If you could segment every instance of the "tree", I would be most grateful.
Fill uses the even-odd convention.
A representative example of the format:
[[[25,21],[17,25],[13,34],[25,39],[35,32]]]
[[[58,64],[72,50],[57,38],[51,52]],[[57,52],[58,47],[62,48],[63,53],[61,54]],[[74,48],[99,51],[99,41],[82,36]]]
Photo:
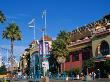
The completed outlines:
[[[49,70],[53,75],[59,72],[57,71],[59,70],[57,70],[59,66],[59,64],[56,60],[54,56],[54,55],[51,54],[48,59],[49,63]]]
[[[65,62],[67,57],[69,53],[67,46],[69,44],[70,40],[70,34],[65,32],[66,31],[60,31],[60,32],[57,37],[56,40],[55,39],[52,43],[52,53],[56,59],[59,64],[64,63]]]
[[[84,61],[84,65],[89,68],[93,67],[95,63],[94,61],[96,60],[93,58],[92,58]]]
[[[7,28],[3,31],[2,36],[3,39],[6,39],[11,41],[11,56],[13,59],[13,51],[14,41],[19,40],[21,40],[21,30],[20,32],[18,25],[17,27],[16,23],[11,23],[11,25],[10,23],[8,27],[7,25]],[[13,61],[12,59],[11,61]],[[12,62],[11,63],[12,65]]]
[[[54,40],[52,43],[52,51],[56,58],[57,57],[65,57],[67,52],[66,50],[66,46],[64,41],[60,39],[56,39],[58,40]]]
[[[94,57],[89,59],[84,61],[84,69],[86,69],[82,71],[86,73],[84,74],[87,74],[88,76],[89,70],[89,69],[94,68],[95,62],[96,59]]]
[[[3,23],[6,19],[6,18],[2,12],[1,10],[0,13],[0,23]]]
[[[106,60],[104,63],[102,68],[100,69],[105,70],[106,70],[108,75],[109,73],[110,75],[110,60]]]
[[[61,39],[65,42],[66,46],[70,43],[71,39],[71,35],[68,31],[68,33],[64,31],[60,31],[60,32],[57,37],[57,39]]]
[[[4,65],[0,67],[0,74],[6,74],[7,70],[5,65]]]

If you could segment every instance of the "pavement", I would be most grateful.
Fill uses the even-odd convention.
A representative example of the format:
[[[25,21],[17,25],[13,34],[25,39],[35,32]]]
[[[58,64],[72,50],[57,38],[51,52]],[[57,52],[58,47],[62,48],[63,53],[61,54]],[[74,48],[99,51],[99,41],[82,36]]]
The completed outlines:
[[[79,80],[69,81],[67,82],[110,82],[110,79],[106,78],[107,79],[98,79],[85,81]],[[61,80],[50,80],[50,82],[66,82],[68,81]]]
[[[102,79],[98,79],[85,81],[79,80],[65,81],[67,80],[49,80],[49,82],[110,82],[110,79],[106,78]],[[33,80],[20,80],[18,81],[13,81],[16,82],[35,82]],[[36,82],[44,82],[40,79],[37,81]],[[48,81],[47,80],[47,82],[48,82]]]

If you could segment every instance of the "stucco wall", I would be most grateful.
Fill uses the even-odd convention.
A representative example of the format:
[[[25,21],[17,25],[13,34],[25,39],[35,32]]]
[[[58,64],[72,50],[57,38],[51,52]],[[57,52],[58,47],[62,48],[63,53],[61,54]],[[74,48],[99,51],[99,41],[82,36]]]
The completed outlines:
[[[66,63],[62,65],[62,71],[65,71],[63,70],[68,71],[69,71],[74,68],[74,69],[78,68],[82,69],[80,68],[82,67],[80,61],[77,61],[73,62],[66,62]]]
[[[92,49],[93,55],[95,58],[96,49],[99,43],[102,43],[100,42],[104,40],[108,42],[109,46],[109,48],[110,49],[110,35],[105,35],[107,36],[102,36],[98,38],[94,37],[92,41]],[[110,54],[110,50],[109,51],[109,55]]]

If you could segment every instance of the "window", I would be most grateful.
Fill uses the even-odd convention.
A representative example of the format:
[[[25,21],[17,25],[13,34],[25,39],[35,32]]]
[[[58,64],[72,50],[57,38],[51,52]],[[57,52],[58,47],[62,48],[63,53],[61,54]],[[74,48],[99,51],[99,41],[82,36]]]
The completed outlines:
[[[82,52],[83,56],[83,58],[82,56],[83,60],[85,60],[90,59],[91,55],[91,47],[87,47],[83,49],[83,54]]]
[[[66,56],[66,62],[69,62],[70,60],[70,55],[68,56]]]
[[[78,61],[79,59],[79,55],[78,51],[75,51],[73,55],[73,61]]]

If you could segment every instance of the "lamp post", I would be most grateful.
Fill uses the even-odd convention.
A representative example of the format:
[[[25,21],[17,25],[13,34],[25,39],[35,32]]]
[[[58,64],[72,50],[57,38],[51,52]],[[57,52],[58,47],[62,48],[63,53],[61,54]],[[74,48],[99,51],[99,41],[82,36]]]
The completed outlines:
[[[43,36],[42,41],[42,47],[43,51],[42,52],[43,56],[43,60],[45,57],[45,43],[44,38],[46,31],[46,24],[47,26],[46,21],[46,10],[44,10],[42,14],[42,19],[44,16],[44,28],[42,30],[38,28],[36,29],[39,29],[42,33],[42,38]],[[28,23],[29,25],[29,27],[33,27],[34,28],[33,33],[34,31],[34,41],[35,39],[35,19],[34,18]],[[43,74],[45,77],[45,72],[46,70],[44,66],[43,72],[44,70],[44,74]],[[34,67],[34,73],[35,71],[35,65]],[[44,60],[42,61],[44,62]]]
[[[30,28],[33,28],[33,32],[34,40],[34,42],[36,37],[35,36],[36,32],[35,27],[36,29],[35,22],[35,18],[33,18],[28,24]],[[35,55],[32,56],[34,57],[33,60],[34,60],[33,63],[34,63],[33,67],[33,71],[34,81],[36,76],[35,63]],[[33,44],[32,45],[33,47]]]
[[[44,28],[42,29],[43,35],[43,43],[42,41],[43,45],[43,60],[45,58],[46,54],[45,53],[45,42],[44,38],[46,37],[44,37],[46,33],[46,24],[47,26],[46,21],[47,23],[46,18],[46,10],[44,10],[42,14],[42,19],[44,16]],[[46,73],[45,75],[46,69],[45,65],[43,68],[43,73],[45,74],[43,74],[45,77]],[[45,62],[44,60],[42,61]]]

